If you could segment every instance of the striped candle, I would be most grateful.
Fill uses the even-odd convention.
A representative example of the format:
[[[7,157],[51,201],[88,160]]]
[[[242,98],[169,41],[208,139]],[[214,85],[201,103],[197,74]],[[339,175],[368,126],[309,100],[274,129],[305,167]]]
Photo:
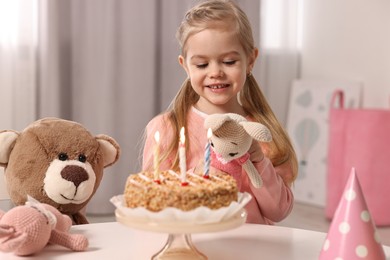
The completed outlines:
[[[209,128],[207,132],[207,139],[208,139],[206,144],[204,158],[204,176],[205,178],[209,178],[209,174],[211,158],[211,139],[210,141],[212,134],[212,130]]]

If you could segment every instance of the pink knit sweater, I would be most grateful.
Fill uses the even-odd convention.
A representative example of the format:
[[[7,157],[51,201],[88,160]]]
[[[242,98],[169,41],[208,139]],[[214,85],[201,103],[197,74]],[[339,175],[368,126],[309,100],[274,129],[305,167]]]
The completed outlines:
[[[247,192],[251,194],[253,198],[247,205],[246,209],[248,213],[247,223],[271,224],[283,220],[291,211],[293,204],[293,195],[291,190],[288,185],[283,182],[281,176],[287,176],[292,175],[292,170],[288,163],[275,167],[266,156],[262,161],[254,164],[263,180],[263,185],[260,189],[252,186],[245,171],[242,169],[241,174],[233,176],[240,185],[240,192]],[[188,120],[188,136],[190,143],[190,149],[186,152],[187,158],[187,169],[195,168],[204,158],[204,148],[207,141],[207,130],[203,128],[205,118],[207,115],[193,108],[189,111]],[[143,154],[143,170],[150,169],[153,165],[154,132],[160,131],[160,149],[162,150],[169,145],[169,141],[173,138],[171,129],[164,123],[166,114],[157,116],[150,121],[146,129],[147,134]],[[162,171],[170,168],[171,161],[165,161],[159,166]]]

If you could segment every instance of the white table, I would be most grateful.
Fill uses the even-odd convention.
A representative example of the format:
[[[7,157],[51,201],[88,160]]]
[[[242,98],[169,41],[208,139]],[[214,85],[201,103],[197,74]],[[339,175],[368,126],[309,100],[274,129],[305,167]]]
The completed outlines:
[[[313,260],[318,259],[319,253],[323,245],[326,235],[325,233],[284,227],[252,224],[245,224],[237,228],[225,231],[200,234],[192,234],[192,239],[197,249],[210,259],[239,260],[263,259],[270,260]],[[103,260],[112,260],[133,259],[138,260],[149,259],[163,247],[167,239],[167,234],[148,232],[130,228],[117,222],[104,223],[73,226],[71,232],[85,234],[89,240],[89,249],[84,252],[73,252],[65,248],[51,245],[46,247],[39,255],[27,258],[43,260],[53,259],[58,260],[86,260],[90,259]],[[18,257],[10,253],[0,253],[0,260],[22,259],[26,260],[26,257]],[[390,257],[390,247],[384,246],[386,256]]]

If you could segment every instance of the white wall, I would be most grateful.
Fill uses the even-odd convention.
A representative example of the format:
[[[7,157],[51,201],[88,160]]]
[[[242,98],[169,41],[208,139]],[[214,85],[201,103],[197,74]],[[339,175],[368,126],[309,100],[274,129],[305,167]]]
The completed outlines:
[[[304,7],[301,66],[301,78],[306,79],[342,79],[362,81],[364,94],[362,98],[364,107],[389,107],[390,93],[390,0],[373,0],[369,1],[363,0],[303,0]]]

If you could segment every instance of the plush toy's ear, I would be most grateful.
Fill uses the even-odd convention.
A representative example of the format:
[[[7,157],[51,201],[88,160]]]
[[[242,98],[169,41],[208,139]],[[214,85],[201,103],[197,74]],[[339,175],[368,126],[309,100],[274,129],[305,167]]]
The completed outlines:
[[[212,131],[215,131],[221,127],[225,122],[232,120],[227,114],[210,114],[212,115],[207,116],[206,120],[205,118],[204,126],[206,129],[211,128]]]
[[[5,166],[7,165],[9,160],[10,154],[19,135],[19,133],[15,131],[10,130],[0,131],[0,166]]]
[[[104,166],[105,167],[111,166],[112,165],[119,159],[121,150],[119,145],[114,139],[109,136],[101,134],[102,135],[97,135],[96,138],[100,145],[100,148],[103,154]]]
[[[268,142],[272,141],[272,136],[268,128],[262,124],[261,123],[253,122],[240,122],[240,123],[248,134],[253,138],[256,140],[264,142]]]

